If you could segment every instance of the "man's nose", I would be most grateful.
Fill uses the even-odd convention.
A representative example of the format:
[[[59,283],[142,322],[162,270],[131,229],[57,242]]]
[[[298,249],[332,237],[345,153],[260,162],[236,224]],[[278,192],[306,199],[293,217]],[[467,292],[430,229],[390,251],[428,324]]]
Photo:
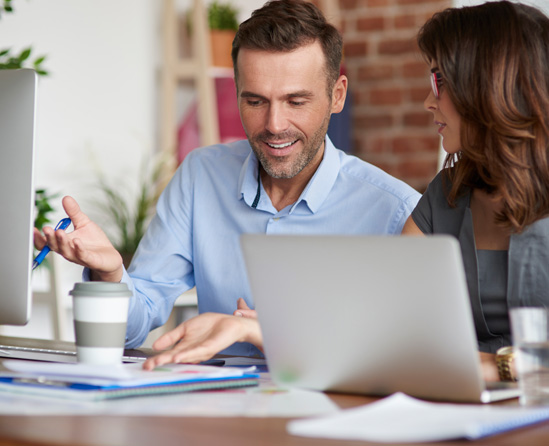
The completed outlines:
[[[288,129],[289,121],[283,106],[284,105],[272,104],[269,107],[266,122],[266,130],[275,135],[282,133]]]

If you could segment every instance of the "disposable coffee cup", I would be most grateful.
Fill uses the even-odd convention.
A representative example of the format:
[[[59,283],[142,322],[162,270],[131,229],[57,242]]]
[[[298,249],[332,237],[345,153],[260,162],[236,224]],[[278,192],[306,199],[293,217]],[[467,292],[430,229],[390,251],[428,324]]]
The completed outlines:
[[[75,336],[78,363],[97,365],[121,364],[124,348],[129,304],[129,300],[132,294],[125,283],[97,282],[84,282],[75,284],[69,294],[73,297],[73,305]]]

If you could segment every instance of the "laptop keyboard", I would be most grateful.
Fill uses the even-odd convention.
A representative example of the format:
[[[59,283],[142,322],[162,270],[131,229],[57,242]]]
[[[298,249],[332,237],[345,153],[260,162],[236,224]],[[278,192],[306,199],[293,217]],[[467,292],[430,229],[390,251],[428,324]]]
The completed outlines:
[[[59,350],[50,349],[4,345],[0,344],[0,358],[8,359],[22,359],[44,361],[52,362],[75,363],[77,362],[75,351]],[[125,354],[128,352],[125,352],[122,361],[128,363],[142,362],[148,357],[145,355],[141,355]]]

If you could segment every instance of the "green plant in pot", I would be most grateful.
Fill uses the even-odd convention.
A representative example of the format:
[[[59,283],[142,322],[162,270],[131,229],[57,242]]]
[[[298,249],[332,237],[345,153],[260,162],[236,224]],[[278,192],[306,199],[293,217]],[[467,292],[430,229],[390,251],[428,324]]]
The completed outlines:
[[[17,53],[13,53],[11,48],[6,48],[0,49],[0,69],[9,69],[32,68],[40,75],[48,75],[48,72],[44,69],[42,65],[45,59],[45,56],[40,56],[36,58],[31,62],[30,58],[32,53],[32,47],[28,47],[23,49]],[[12,0],[4,0],[0,5],[0,18],[4,14],[9,13],[13,13],[14,11],[12,4]]]
[[[229,3],[221,3],[216,0],[208,4],[206,11],[211,48],[212,62],[213,66],[232,68],[231,52],[233,39],[239,24],[238,19],[238,10]],[[186,16],[186,28],[189,37],[193,35],[193,25],[192,21],[193,15],[193,10],[188,10]]]
[[[102,200],[94,200],[98,210],[106,217],[106,231],[114,246],[122,256],[124,265],[128,267],[140,241],[146,230],[153,214],[167,166],[161,159],[155,162],[143,162],[139,176],[140,180],[137,192],[132,193],[129,188],[114,183],[101,174],[99,175],[98,188],[102,196]]]
[[[238,28],[238,10],[229,4],[221,4],[217,1],[213,1],[208,8],[208,22],[210,30],[229,30],[235,32]]]
[[[238,28],[238,10],[231,5],[226,3],[222,4],[217,1],[213,1],[208,8],[208,22],[210,30],[210,35],[212,58],[212,64],[215,66],[232,68],[231,52],[233,39]]]

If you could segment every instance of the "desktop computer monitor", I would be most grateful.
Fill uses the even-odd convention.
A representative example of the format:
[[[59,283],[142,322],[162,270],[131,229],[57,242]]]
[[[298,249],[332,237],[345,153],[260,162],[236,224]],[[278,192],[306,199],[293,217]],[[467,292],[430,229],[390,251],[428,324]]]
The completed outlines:
[[[34,70],[26,69],[0,70],[0,257],[0,325],[25,325],[30,318],[32,297],[31,278],[31,270],[33,250],[32,231],[34,224],[34,152],[37,76]]]

